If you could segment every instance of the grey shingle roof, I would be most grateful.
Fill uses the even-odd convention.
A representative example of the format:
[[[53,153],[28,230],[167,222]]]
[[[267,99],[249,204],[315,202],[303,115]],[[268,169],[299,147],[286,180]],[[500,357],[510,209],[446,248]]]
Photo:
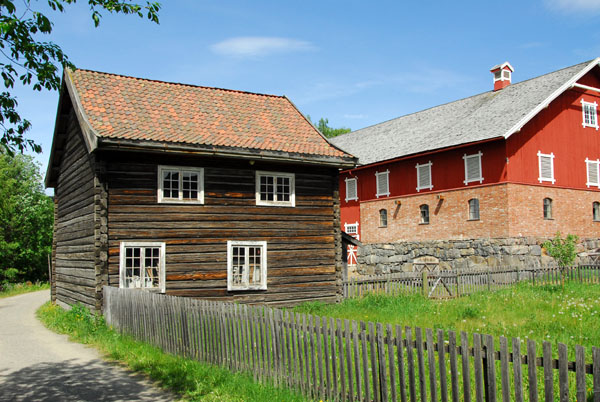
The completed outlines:
[[[363,165],[442,148],[512,135],[511,130],[522,122],[544,102],[550,100],[562,86],[599,59],[595,59],[512,85],[496,92],[491,91],[407,115],[365,128],[331,139],[332,143],[359,158],[359,163]]]

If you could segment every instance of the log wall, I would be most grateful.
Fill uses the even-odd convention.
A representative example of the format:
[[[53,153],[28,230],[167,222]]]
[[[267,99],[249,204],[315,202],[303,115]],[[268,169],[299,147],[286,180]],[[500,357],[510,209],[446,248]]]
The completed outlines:
[[[341,295],[341,243],[339,228],[339,207],[336,169],[279,165],[226,159],[212,159],[179,156],[175,157],[115,152],[101,156],[106,163],[108,202],[108,279],[111,286],[119,286],[119,249],[121,241],[164,241],[166,245],[166,293],[171,295],[221,299],[246,303],[292,304],[309,300],[337,301]],[[227,240],[267,241],[267,266],[268,290],[227,292]],[[157,168],[159,164],[168,165],[204,167],[205,205],[157,204]],[[296,207],[255,206],[255,170],[262,170],[295,173]]]
[[[67,138],[60,166],[60,172],[55,190],[55,229],[53,254],[54,258],[54,279],[53,290],[57,302],[70,305],[79,302],[91,308],[97,308],[97,284],[95,272],[94,199],[94,174],[92,158],[87,152],[75,113],[71,110],[66,127]]]

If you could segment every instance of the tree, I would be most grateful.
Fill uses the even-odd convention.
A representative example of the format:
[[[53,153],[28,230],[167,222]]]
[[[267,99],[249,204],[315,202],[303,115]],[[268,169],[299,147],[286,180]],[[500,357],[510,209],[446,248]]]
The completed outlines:
[[[45,195],[39,165],[34,162],[31,156],[19,154],[13,155],[0,151],[0,282],[13,282],[47,280],[48,276],[48,255],[51,251],[53,224],[53,203],[51,197]]]
[[[563,239],[560,232],[557,232],[554,238],[543,243],[543,246],[546,251],[556,262],[558,264],[561,271],[561,281],[564,286],[566,267],[573,265],[577,256],[576,247],[579,238],[575,235],[569,234]]]
[[[346,127],[338,128],[333,128],[328,125],[328,118],[322,118],[315,124],[311,119],[308,114],[306,117],[325,137],[330,138],[351,132],[351,129]]]
[[[47,16],[31,8],[38,0],[23,0],[23,5],[16,6],[14,0],[0,0],[0,52],[4,57],[4,62],[0,62],[0,73],[5,89],[0,95],[0,124],[2,135],[0,142],[9,154],[15,150],[23,152],[28,148],[39,154],[41,147],[32,140],[25,137],[26,133],[32,124],[18,113],[18,101],[10,92],[17,80],[37,91],[59,89],[61,84],[61,72],[63,68],[75,68],[58,44],[39,40],[39,34],[49,35],[52,31],[53,24]],[[132,0],[87,0],[90,7],[93,23],[97,27],[100,22],[102,9],[111,13],[133,14],[143,18],[144,14],[149,20],[158,23],[159,3],[147,0],[144,6],[130,2]],[[77,0],[46,0],[52,10],[64,12],[66,6],[76,3]]]

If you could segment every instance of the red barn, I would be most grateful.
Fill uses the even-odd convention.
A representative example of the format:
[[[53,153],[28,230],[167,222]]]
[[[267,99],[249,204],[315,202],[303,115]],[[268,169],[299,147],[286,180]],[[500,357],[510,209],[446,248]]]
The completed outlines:
[[[386,243],[451,239],[549,237],[558,231],[576,234],[583,238],[597,238],[600,233],[600,135],[597,112],[600,95],[600,58],[511,85],[512,67],[508,62],[493,67],[494,90],[384,122],[335,138],[333,143],[359,158],[359,167],[341,172],[340,183],[342,228],[354,228],[362,243]]]

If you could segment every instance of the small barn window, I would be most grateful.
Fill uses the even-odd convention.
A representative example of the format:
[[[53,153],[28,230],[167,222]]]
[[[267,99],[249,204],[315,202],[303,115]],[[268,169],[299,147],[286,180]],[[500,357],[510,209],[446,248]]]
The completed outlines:
[[[387,221],[388,217],[387,210],[385,209],[381,209],[379,212],[379,226],[383,228],[387,227]]]
[[[593,220],[596,221],[600,221],[600,202],[596,202],[598,201],[594,202],[593,203]]]
[[[553,184],[555,183],[554,172],[554,157],[555,157],[553,153],[547,154],[543,154],[539,150],[537,154],[538,155],[539,175],[538,181],[541,183],[544,182],[550,182]]]
[[[478,152],[477,154],[468,155],[464,154],[463,156],[465,169],[465,177],[464,184],[467,185],[472,182],[477,182],[482,183],[484,179],[482,176],[482,172],[481,159],[482,153]]]
[[[475,198],[474,199],[470,199],[468,202],[469,208],[469,220],[478,220],[480,219],[480,215],[479,200]]]
[[[418,191],[427,189],[430,190],[433,188],[431,174],[431,169],[432,163],[430,160],[428,163],[422,164],[416,164],[417,178],[417,186],[416,190]]]
[[[375,172],[376,180],[376,197],[378,198],[384,196],[390,196],[389,187],[389,170],[382,172]]]
[[[267,290],[267,243],[263,241],[250,242],[246,241],[227,241],[227,288],[229,291],[242,290]]]
[[[586,158],[585,163],[586,161],[586,166],[587,180],[586,185],[587,187],[594,186],[600,188],[600,170],[599,168],[600,164],[600,160],[590,160]]]
[[[346,197],[345,201],[347,202],[353,200],[358,200],[357,187],[357,179],[355,178],[347,178],[345,179],[346,187]]]
[[[165,243],[155,242],[121,242],[120,247],[120,267],[119,288],[128,288],[153,289],[161,292],[165,292]]]
[[[597,130],[599,129],[598,121],[597,116],[597,102],[587,102],[582,99],[581,101],[582,105],[582,115],[583,119],[582,124],[583,127],[591,127]]]
[[[158,203],[196,203],[200,204],[204,203],[203,172],[204,174],[204,168],[163,166],[158,166]]]
[[[344,231],[349,235],[357,239],[358,240],[360,240],[359,232],[358,231],[359,223],[357,222],[352,224],[345,223],[344,226]]]
[[[420,206],[420,223],[423,224],[429,224],[429,206],[425,204],[424,204]]]
[[[544,198],[543,203],[543,213],[544,219],[548,220],[553,219],[552,216],[552,204],[553,202],[551,198]]]
[[[256,171],[256,205],[281,206],[295,206],[295,175],[292,173],[281,173]]]

